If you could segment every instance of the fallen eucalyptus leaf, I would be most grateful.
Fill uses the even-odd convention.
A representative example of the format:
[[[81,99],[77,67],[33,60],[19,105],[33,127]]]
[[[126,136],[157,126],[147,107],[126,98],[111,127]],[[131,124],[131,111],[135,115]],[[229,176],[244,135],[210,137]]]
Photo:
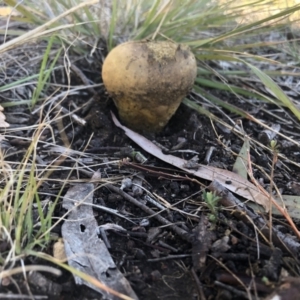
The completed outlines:
[[[248,170],[248,154],[250,151],[250,145],[249,140],[246,136],[245,139],[245,140],[237,158],[233,166],[233,172],[234,172],[242,177],[242,178],[247,179],[248,175],[247,168]]]
[[[300,220],[300,196],[287,195],[283,195],[281,196],[284,202],[287,211],[290,216],[294,219]],[[254,203],[249,203],[249,206],[255,211],[257,211],[262,212],[259,206]],[[272,213],[273,215],[282,216],[282,213],[278,211],[278,209],[273,205],[272,209]],[[282,200],[278,197],[274,197],[274,198],[278,204],[282,206]]]
[[[154,144],[143,136],[124,126],[120,124],[120,123],[111,111],[112,119],[116,126],[124,130],[126,135],[142,148],[149,153],[165,162],[166,162],[182,170],[191,175],[196,176],[203,179],[212,181],[216,180],[229,190],[249,200],[257,203],[263,206],[267,213],[269,206],[269,198],[264,195],[260,191],[256,186],[239,175],[233,172],[226,170],[204,165],[198,164],[196,169],[189,169],[185,167],[187,162],[183,159],[169,154],[164,154],[159,147]]]
[[[92,210],[94,185],[91,183],[73,185],[67,192],[63,199],[63,207],[69,211],[68,218],[62,226],[62,235],[65,247],[65,252],[69,265],[78,270],[95,278],[111,289],[119,293],[127,295],[133,299],[138,299],[127,280],[117,268],[105,244],[102,239],[98,237],[98,225]],[[75,284],[84,284],[95,290],[103,295],[103,299],[116,300],[120,298],[104,290],[101,290],[90,282],[84,280],[74,274]]]

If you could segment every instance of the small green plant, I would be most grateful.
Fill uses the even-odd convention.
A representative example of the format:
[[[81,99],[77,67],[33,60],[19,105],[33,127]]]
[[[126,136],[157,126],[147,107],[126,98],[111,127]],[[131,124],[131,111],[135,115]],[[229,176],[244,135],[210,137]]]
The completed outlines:
[[[214,223],[217,221],[217,214],[218,210],[217,205],[220,198],[213,192],[208,192],[204,191],[203,194],[203,198],[204,200],[211,212],[209,216],[209,220]]]
[[[52,72],[61,53],[61,49],[58,51],[50,66],[46,66],[49,61],[49,57],[55,36],[53,34],[48,43],[48,44],[47,48],[43,57],[40,69],[39,76],[36,88],[33,93],[32,99],[31,102],[31,107],[34,107],[37,102],[38,101],[41,94],[46,90],[49,79]]]
[[[271,140],[270,142],[270,146],[273,152],[275,151],[278,152],[278,145],[276,140]]]

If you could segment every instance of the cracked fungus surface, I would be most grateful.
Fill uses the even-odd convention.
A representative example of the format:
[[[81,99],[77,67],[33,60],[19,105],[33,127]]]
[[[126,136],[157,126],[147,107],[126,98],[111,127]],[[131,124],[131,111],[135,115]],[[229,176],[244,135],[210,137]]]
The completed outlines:
[[[176,51],[178,47],[188,50],[188,47],[182,45],[178,46],[178,44],[167,42],[164,41],[160,42],[159,41],[157,42],[147,43],[147,46],[149,50],[150,50],[154,60],[161,62],[160,61],[167,59],[174,59],[175,57]]]

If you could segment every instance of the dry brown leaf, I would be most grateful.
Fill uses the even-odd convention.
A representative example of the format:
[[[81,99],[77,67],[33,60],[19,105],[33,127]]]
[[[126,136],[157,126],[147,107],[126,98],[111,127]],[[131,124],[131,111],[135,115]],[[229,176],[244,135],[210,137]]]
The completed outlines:
[[[149,153],[162,160],[182,170],[191,175],[196,176],[203,179],[212,181],[217,180],[225,187],[229,190],[247,199],[257,203],[263,206],[266,212],[268,211],[269,205],[269,198],[264,195],[260,191],[257,187],[247,180],[236,174],[230,171],[209,166],[199,164],[197,170],[185,168],[187,161],[175,156],[168,154],[164,154],[161,149],[141,135],[122,125],[120,123],[112,112],[112,118],[116,126],[123,129],[126,135],[142,148]]]

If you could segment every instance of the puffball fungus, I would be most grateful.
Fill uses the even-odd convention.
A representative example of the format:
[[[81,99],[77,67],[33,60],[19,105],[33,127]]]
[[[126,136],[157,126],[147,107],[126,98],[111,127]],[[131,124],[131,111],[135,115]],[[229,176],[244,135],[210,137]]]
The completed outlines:
[[[183,99],[189,92],[193,86],[197,71],[196,61],[194,56],[187,46],[168,41],[131,41],[119,45],[112,50],[105,59],[102,70],[102,79],[109,95],[113,98],[114,102],[117,107],[121,120],[129,127],[137,131],[158,132],[164,127],[175,112]]]

